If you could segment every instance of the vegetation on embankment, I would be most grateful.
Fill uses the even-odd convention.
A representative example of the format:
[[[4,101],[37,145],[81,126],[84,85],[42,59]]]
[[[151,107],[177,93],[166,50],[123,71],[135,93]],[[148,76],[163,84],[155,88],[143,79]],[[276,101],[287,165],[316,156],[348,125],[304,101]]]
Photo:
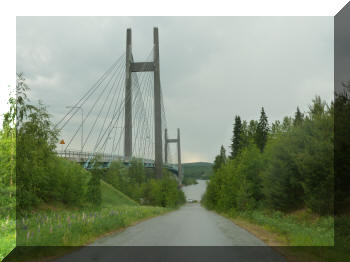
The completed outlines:
[[[185,197],[183,191],[179,189],[177,180],[167,170],[163,169],[163,177],[160,179],[156,179],[153,170],[146,169],[141,162],[135,159],[131,161],[131,166],[127,168],[121,162],[117,161],[112,162],[110,168],[102,171],[101,178],[108,183],[135,201],[141,204],[146,205],[166,207],[171,207],[173,208],[185,203]]]
[[[201,179],[206,180],[210,178],[210,177],[213,173],[213,168],[212,170],[213,165],[212,163],[202,162],[195,162],[191,163],[186,163],[182,164],[183,171],[184,175],[184,179],[189,178],[197,179]]]
[[[334,103],[328,104],[319,97],[314,99],[307,112],[301,113],[298,107],[294,117],[285,117],[282,122],[276,121],[270,125],[266,113],[262,107],[259,121],[242,122],[239,116],[235,117],[234,127],[230,154],[227,158],[225,148],[221,147],[219,155],[215,158],[214,167],[214,174],[210,179],[206,192],[203,197],[202,204],[208,208],[231,217],[254,224],[275,233],[289,245],[294,246],[316,246],[331,245],[335,242],[335,247],[326,247],[297,249],[293,247],[283,248],[288,252],[292,250],[301,258],[310,255],[316,257],[316,261],[345,261],[348,256],[344,243],[350,239],[344,236],[350,233],[349,223],[345,221],[350,217],[343,212],[347,208],[343,201],[349,190],[350,150],[343,145],[349,145],[350,137],[350,98],[345,94],[337,94]],[[334,160],[334,151],[337,156]]]

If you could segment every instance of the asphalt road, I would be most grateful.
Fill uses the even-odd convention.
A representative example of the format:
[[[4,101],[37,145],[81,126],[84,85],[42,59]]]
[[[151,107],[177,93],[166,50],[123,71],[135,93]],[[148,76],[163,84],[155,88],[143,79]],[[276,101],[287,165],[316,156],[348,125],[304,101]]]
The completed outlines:
[[[84,261],[115,261],[113,260],[108,260],[118,253],[125,255],[136,250],[141,254],[143,250],[139,248],[129,249],[118,249],[94,248],[97,246],[117,246],[121,247],[130,246],[158,246],[167,247],[171,246],[175,247],[188,246],[207,246],[206,252],[209,253],[197,261],[212,261],[209,256],[220,250],[219,255],[226,254],[220,261],[258,261],[281,262],[286,260],[281,256],[259,239],[245,230],[236,225],[229,220],[213,212],[207,210],[196,203],[185,205],[178,210],[145,221],[134,226],[132,226],[121,232],[95,241],[89,248],[85,248],[56,261],[72,261],[81,260],[80,256],[84,256]],[[170,249],[163,255],[162,259],[152,259],[148,261],[171,261],[183,251],[189,252],[193,253],[192,261],[196,261],[195,256],[199,253],[203,254],[204,249],[189,249],[179,248],[177,249]],[[200,193],[205,187],[205,182],[198,185],[186,188],[185,193],[193,199],[200,199]],[[208,248],[208,246],[227,246],[226,249],[218,249]],[[165,253],[164,247],[159,253],[160,247],[151,254]],[[173,261],[184,261],[185,259],[179,258]],[[144,255],[141,260],[147,260]],[[147,255],[150,249],[146,250]],[[211,258],[216,259],[217,255]],[[170,255],[173,250],[174,255]],[[136,261],[132,259],[126,261]],[[234,246],[236,248],[228,248]]]

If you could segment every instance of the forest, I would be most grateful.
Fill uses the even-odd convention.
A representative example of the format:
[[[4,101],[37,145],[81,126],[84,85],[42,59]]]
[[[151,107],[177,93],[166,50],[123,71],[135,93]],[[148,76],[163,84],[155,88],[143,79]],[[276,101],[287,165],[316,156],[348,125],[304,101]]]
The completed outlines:
[[[350,226],[349,222],[350,162],[350,98],[346,89],[343,93],[336,93],[334,102],[328,104],[318,96],[313,99],[306,112],[301,112],[298,106],[293,116],[287,116],[282,120],[269,123],[268,116],[262,106],[259,120],[242,120],[237,114],[234,119],[232,141],[227,154],[223,144],[215,159],[213,169],[214,175],[210,177],[206,191],[202,198],[202,203],[205,207],[216,211],[232,218],[239,219],[258,225],[267,230],[278,234],[283,240],[284,245],[295,246],[335,246],[335,248],[313,248],[304,250],[298,249],[304,257],[313,254],[316,261],[344,261],[350,257],[346,247],[349,241]]]
[[[210,180],[204,201],[208,207],[214,207],[221,210],[228,210],[232,208],[239,210],[253,209],[262,205],[272,209],[283,211],[289,211],[305,207],[321,215],[333,214],[334,208],[334,171],[333,167],[334,157],[333,151],[334,131],[333,127],[334,115],[334,104],[327,105],[320,97],[316,97],[305,116],[298,107],[294,117],[285,117],[282,122],[276,121],[270,127],[266,113],[262,107],[259,121],[251,120],[249,124],[238,116],[235,117],[234,128],[230,155],[226,157],[225,148],[221,146],[220,153],[216,158],[214,166],[215,174]]]

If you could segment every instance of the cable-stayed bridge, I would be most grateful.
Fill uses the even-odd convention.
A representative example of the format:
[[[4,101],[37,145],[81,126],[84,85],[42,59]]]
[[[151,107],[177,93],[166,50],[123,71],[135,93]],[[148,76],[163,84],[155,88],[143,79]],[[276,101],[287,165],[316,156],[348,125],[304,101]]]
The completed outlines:
[[[73,105],[67,107],[67,112],[55,126],[61,131],[62,138],[61,143],[58,147],[58,155],[83,164],[85,168],[91,167],[92,159],[98,156],[105,167],[109,167],[112,161],[119,160],[129,166],[132,159],[137,159],[143,162],[145,167],[154,168],[157,177],[161,178],[163,167],[177,175],[180,184],[182,180],[180,137],[180,129],[177,130],[177,137],[173,139],[168,139],[167,122],[160,79],[159,47],[158,28],[153,29],[154,46],[144,62],[135,62],[132,51],[132,38],[131,29],[127,29],[126,42],[126,50],[81,98]],[[176,157],[173,156],[171,148],[175,143],[177,152]]]

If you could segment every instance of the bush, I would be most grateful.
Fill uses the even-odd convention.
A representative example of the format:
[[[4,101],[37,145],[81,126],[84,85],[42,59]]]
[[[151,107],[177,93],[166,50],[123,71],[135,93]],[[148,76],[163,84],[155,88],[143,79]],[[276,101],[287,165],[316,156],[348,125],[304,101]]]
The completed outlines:
[[[91,171],[91,177],[88,183],[87,190],[87,201],[91,204],[96,207],[98,207],[100,206],[102,201],[101,188],[100,178],[103,171],[102,170],[97,168],[93,168]]]

